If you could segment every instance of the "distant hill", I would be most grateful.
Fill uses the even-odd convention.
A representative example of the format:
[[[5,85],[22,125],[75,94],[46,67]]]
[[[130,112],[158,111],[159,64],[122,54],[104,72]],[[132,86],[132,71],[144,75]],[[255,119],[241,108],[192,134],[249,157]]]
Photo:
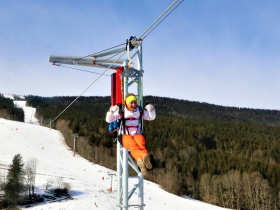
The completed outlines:
[[[144,121],[144,132],[147,149],[152,158],[154,168],[150,173],[149,179],[160,184],[168,191],[177,194],[182,194],[214,204],[230,208],[253,209],[257,208],[253,204],[237,200],[243,197],[250,200],[248,189],[252,189],[255,181],[251,183],[251,187],[245,188],[248,184],[247,180],[260,180],[265,186],[266,201],[271,205],[280,205],[276,199],[280,200],[280,162],[280,112],[276,110],[270,110],[228,107],[204,103],[160,97],[144,96],[144,104],[148,102],[155,105],[157,116],[155,121]],[[109,167],[115,159],[115,145],[112,141],[112,137],[108,130],[108,125],[105,121],[105,116],[110,106],[110,97],[81,97],[52,125],[60,129],[62,124],[72,131],[66,135],[71,137],[70,133],[78,133],[79,137],[77,152],[92,161]],[[27,103],[36,108],[39,116],[47,119],[55,117],[77,97],[50,97],[26,96]],[[234,179],[237,183],[238,188],[236,192],[231,192],[231,188],[228,179]],[[231,193],[238,193],[239,198],[227,196]],[[71,147],[74,139],[70,138],[66,142]]]
[[[144,104],[148,102],[155,105],[157,109],[157,114],[167,116],[177,117],[181,117],[191,119],[218,120],[234,122],[252,122],[264,124],[276,125],[280,125],[280,110],[257,109],[247,108],[230,107],[199,102],[169,98],[165,97],[145,96],[144,99]],[[56,106],[56,107],[69,105],[76,97],[75,96],[55,97],[26,96],[26,100],[31,106],[38,107]],[[96,108],[103,109],[107,109],[110,105],[110,97],[109,96],[105,97],[81,97],[73,104],[80,106],[92,106]]]
[[[211,104],[177,99],[162,97],[146,96],[143,100],[153,104],[157,107],[157,113],[165,115],[172,116],[182,117],[190,119],[218,120],[234,122],[240,121],[241,122],[252,122],[266,124],[276,125],[280,125],[280,111],[276,110],[257,109],[245,108],[229,107]]]

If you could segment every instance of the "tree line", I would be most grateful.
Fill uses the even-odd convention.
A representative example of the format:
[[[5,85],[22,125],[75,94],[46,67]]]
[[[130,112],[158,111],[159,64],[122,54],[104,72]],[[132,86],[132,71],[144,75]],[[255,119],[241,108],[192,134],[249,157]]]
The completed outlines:
[[[24,163],[23,158],[20,154],[14,156],[11,164],[9,166],[8,170],[4,172],[0,171],[0,190],[4,190],[4,196],[0,196],[0,209],[9,209],[18,205],[30,207],[30,204],[34,204],[42,202],[51,201],[56,199],[61,196],[70,197],[69,191],[71,188],[70,184],[64,181],[62,177],[57,177],[56,180],[49,178],[46,180],[45,189],[46,196],[45,194],[36,195],[35,191],[35,181],[37,172],[38,162],[37,158],[31,158]]]
[[[18,108],[14,107],[14,104],[12,99],[6,98],[1,94],[0,95],[0,110],[7,112],[5,113],[0,113],[1,116],[0,117],[6,117],[11,120],[22,122],[24,122],[24,112],[22,108]]]
[[[244,209],[268,209],[269,205],[279,209],[278,197],[280,189],[280,131],[279,127],[280,117],[280,112],[275,110],[267,110],[217,106],[205,103],[194,102],[160,97],[147,96],[143,99],[156,106],[157,120],[144,122],[144,133],[146,140],[146,146],[152,160],[154,168],[146,178],[159,184],[168,191],[180,195],[184,195],[229,208]],[[110,106],[110,97],[80,97],[54,124],[54,129],[61,120],[65,120],[72,133],[79,134],[77,152],[89,160],[102,165],[116,169],[112,164],[115,160],[116,146],[112,141],[112,137],[108,130],[108,125],[105,121],[105,116]],[[266,187],[262,193],[268,196],[263,203],[256,207],[249,203],[240,203],[236,196],[232,197],[231,192],[227,192],[226,176],[234,176],[238,177],[240,183],[245,186],[246,177],[257,177],[265,182]],[[26,96],[28,104],[36,108],[39,116],[46,118],[54,118],[69,104],[73,101],[76,97],[50,97]],[[207,176],[210,181],[210,186],[215,186],[205,193],[205,188],[201,187]],[[248,189],[243,187],[238,195],[250,199]],[[225,193],[225,198],[216,192],[222,188]],[[66,139],[67,144],[72,147],[73,138]]]
[[[30,199],[35,195],[34,188],[35,190],[35,182],[37,167],[38,162],[36,158],[31,158],[24,164],[21,154],[14,155],[14,157],[9,167],[8,171],[7,176],[0,174],[0,186],[3,191],[4,189],[4,199],[1,201],[0,199],[0,207],[5,208],[9,206],[14,206],[17,204],[23,204],[27,197]]]

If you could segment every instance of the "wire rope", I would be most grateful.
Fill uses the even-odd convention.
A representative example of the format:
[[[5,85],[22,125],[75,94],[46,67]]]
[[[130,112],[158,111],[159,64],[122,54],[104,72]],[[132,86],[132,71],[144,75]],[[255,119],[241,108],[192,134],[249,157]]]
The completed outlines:
[[[108,60],[114,57],[120,53],[125,51],[127,50],[122,50],[124,51],[121,51],[118,53],[110,57],[104,61],[101,62],[96,65],[101,65],[101,64],[106,62]]]
[[[67,68],[75,70],[82,71],[95,74],[101,74],[103,73],[99,73],[86,70],[75,68],[62,65],[58,64],[53,64],[56,66]],[[109,75],[105,75],[105,74],[102,76],[111,76]]]
[[[156,28],[171,14],[184,0],[182,0],[179,4],[175,5],[177,6],[175,7],[161,20],[155,27],[151,29],[147,35],[141,40],[143,40]]]
[[[96,53],[85,56],[81,57],[77,59],[76,60],[76,61],[86,57],[89,57],[95,55],[95,54],[103,52],[108,50],[111,49],[115,48],[122,45],[127,44],[125,43],[118,45],[104,50],[97,52]]]
[[[54,120],[53,119],[51,123],[52,123],[61,115],[71,106],[74,102],[88,90],[100,77],[101,79],[101,76],[103,76],[111,66],[121,58],[126,52],[125,52],[113,62],[102,74],[89,85],[81,94],[66,107]],[[121,53],[120,51],[118,54],[117,52],[117,55]],[[47,127],[49,125],[48,123]]]
[[[176,4],[178,0],[175,0],[162,14],[159,18],[155,21],[154,22],[140,37],[139,36],[140,40],[142,36],[150,30],[157,21],[161,19],[161,18],[168,10],[174,6],[174,4]]]
[[[69,68],[75,70],[83,71],[85,72],[97,74],[102,74],[100,73],[94,72],[86,70],[76,68],[72,67],[70,67],[59,64],[54,63],[55,66],[63,67],[65,68]],[[102,63],[104,63],[108,60],[114,57],[120,53],[124,51],[122,51],[110,57],[104,61],[101,62],[96,65],[98,65],[102,66]],[[109,75],[105,75],[104,73],[104,76],[111,76]],[[111,64],[110,66],[112,66]]]
[[[176,4],[178,0],[177,0],[172,3],[172,4],[148,29],[138,38],[140,38],[144,35],[149,31],[149,33],[144,37],[140,43],[156,28],[175,10],[184,0],[183,0],[174,8],[154,27],[153,27],[161,18],[166,12]],[[69,108],[73,103],[89,89],[96,81],[104,75],[105,76],[110,76],[105,74],[109,68],[119,60],[126,52],[126,50],[122,55],[111,64],[107,69],[85,89],[82,93],[65,108],[51,123],[52,123]],[[127,43],[123,43],[114,47],[103,50],[99,52],[82,57],[81,57],[75,60],[79,60],[86,57],[93,56],[93,55],[119,46],[126,44]],[[84,70],[70,67],[62,66],[60,67],[64,67],[82,71],[98,74],[99,73]],[[106,62],[109,59],[119,54],[124,51],[122,51],[120,52],[100,63],[99,64]],[[48,123],[47,127],[49,125]],[[142,84],[141,85],[142,87]]]
[[[153,29],[152,27],[159,19],[171,8],[172,8],[177,1],[173,2],[165,12],[149,27],[139,38],[140,38],[144,35],[150,30],[150,32],[143,38],[141,42],[156,28],[174,11],[184,0],[183,0],[165,16]],[[97,52],[96,53],[81,57],[75,60],[80,60],[80,59],[94,55],[98,53],[104,52],[104,51],[115,48],[122,45],[127,44],[125,43],[118,45],[101,51]],[[87,72],[90,73],[99,74],[101,73],[93,72],[76,68],[69,67],[55,64],[57,66],[59,66],[76,70]],[[117,54],[111,57],[110,57],[104,61],[101,62],[96,65],[102,65],[100,64],[104,63],[111,58],[117,55]],[[103,75],[106,76],[111,76],[109,75]]]

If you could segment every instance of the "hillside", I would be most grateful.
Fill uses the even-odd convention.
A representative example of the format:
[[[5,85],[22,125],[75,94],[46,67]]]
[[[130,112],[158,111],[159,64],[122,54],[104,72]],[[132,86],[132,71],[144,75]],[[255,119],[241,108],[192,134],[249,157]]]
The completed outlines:
[[[264,206],[271,205],[275,206],[279,205],[280,177],[280,131],[279,126],[280,112],[275,110],[263,110],[218,106],[205,103],[194,102],[160,97],[146,96],[144,100],[155,105],[157,114],[157,120],[143,123],[147,149],[152,157],[154,168],[147,178],[161,185],[168,191],[180,195],[184,195],[218,205],[230,208],[254,209],[257,202]],[[82,97],[73,104],[59,119],[53,126],[59,129],[64,123],[64,130],[69,126],[66,137],[66,143],[71,147],[73,143],[72,133],[78,133],[80,137],[78,139],[78,152],[84,157],[96,163],[109,167],[111,162],[115,160],[115,144],[113,144],[111,135],[107,132],[108,126],[104,119],[107,111],[110,106],[110,97]],[[38,115],[46,119],[55,117],[76,97],[58,97],[48,98],[36,96],[26,96],[28,104],[37,108]],[[260,193],[256,193],[256,182],[245,181],[259,179],[264,186],[265,199],[260,197]],[[234,182],[229,182],[230,178],[237,180],[237,189],[232,192]],[[251,204],[250,199],[256,200]],[[249,192],[252,188],[253,192]]]
[[[71,185],[71,194],[74,198],[58,202],[43,203],[37,206],[27,208],[21,207],[23,209],[38,209],[42,210],[53,209],[61,209],[74,210],[81,209],[85,210],[94,208],[99,209],[117,209],[116,204],[116,182],[114,178],[113,183],[113,192],[109,191],[111,181],[107,173],[114,173],[116,172],[93,163],[86,160],[79,155],[73,156],[72,151],[66,146],[63,138],[59,131],[28,123],[23,123],[2,119],[0,119],[0,125],[1,133],[0,140],[1,148],[0,153],[1,157],[0,168],[0,176],[8,168],[14,155],[19,154],[23,157],[24,162],[31,158],[36,157],[38,161],[38,165],[35,186],[35,194],[44,194],[47,183],[51,180],[53,181],[52,187],[56,187],[60,178]],[[157,184],[144,180],[144,186],[145,192],[144,197],[146,206],[145,209],[150,210],[159,209],[168,210],[173,209],[182,210],[187,207],[191,210],[203,210],[207,209],[212,210],[221,209],[221,208],[191,199],[187,198],[183,198],[169,193],[162,189]],[[132,204],[136,202],[138,193],[134,193],[131,199]],[[132,186],[135,184],[132,180],[128,185]]]
[[[15,99],[10,95],[5,95],[0,93],[0,117],[3,118],[18,121],[23,122],[24,120],[24,112],[22,108],[18,108],[14,107],[13,99]]]

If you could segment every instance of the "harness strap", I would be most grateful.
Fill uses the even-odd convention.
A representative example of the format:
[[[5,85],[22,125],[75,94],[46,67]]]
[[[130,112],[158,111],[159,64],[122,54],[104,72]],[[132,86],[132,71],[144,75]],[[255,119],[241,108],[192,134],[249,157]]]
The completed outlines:
[[[130,135],[129,132],[128,128],[140,128],[140,132],[142,133],[142,129],[141,131],[142,125],[142,119],[141,121],[143,114],[143,110],[141,106],[138,106],[140,115],[139,118],[140,119],[136,118],[124,118],[124,114],[123,107],[127,108],[130,111],[125,102],[125,101],[124,99],[122,104],[120,104],[120,106],[119,111],[121,119],[119,120],[123,123],[122,124],[124,130],[124,134],[126,130],[129,136]],[[125,123],[127,120],[139,120],[139,124],[136,126],[129,126],[125,125]]]
[[[135,128],[139,126],[137,126],[126,126],[126,128]]]
[[[126,118],[123,120],[139,120],[136,118]]]

